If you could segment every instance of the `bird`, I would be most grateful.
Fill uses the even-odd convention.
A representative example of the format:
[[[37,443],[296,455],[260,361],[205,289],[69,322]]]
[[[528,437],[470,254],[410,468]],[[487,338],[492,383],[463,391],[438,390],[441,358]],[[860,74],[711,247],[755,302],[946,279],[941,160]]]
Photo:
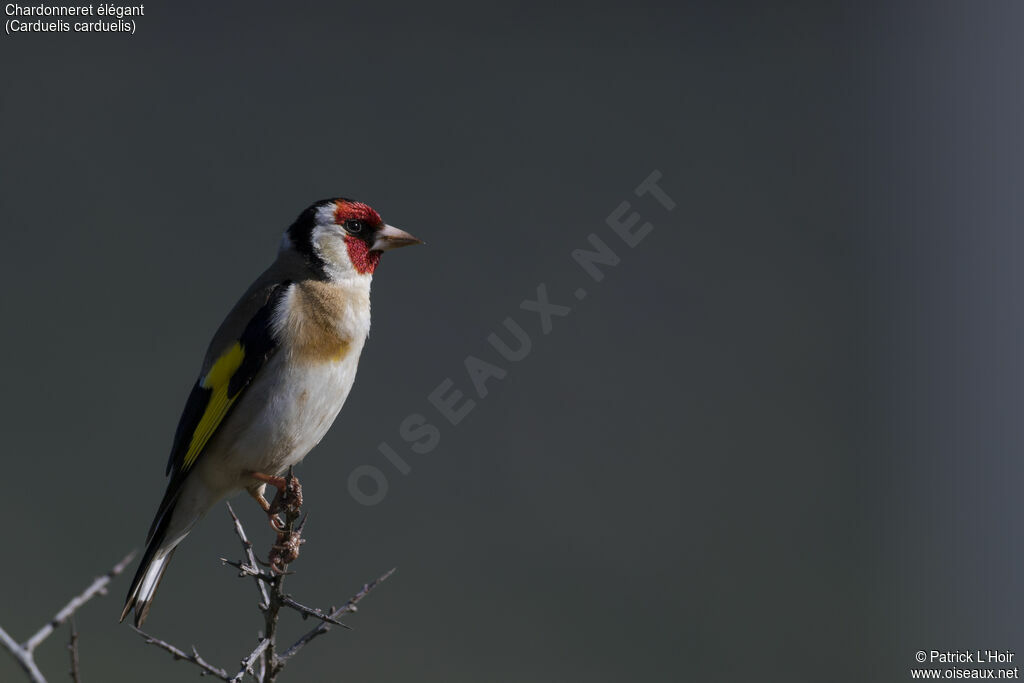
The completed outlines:
[[[177,547],[214,504],[245,489],[257,501],[277,528],[280,524],[264,495],[268,484],[283,491],[286,484],[283,474],[302,461],[326,434],[345,403],[355,379],[359,358],[370,329],[370,291],[372,278],[383,252],[423,242],[402,229],[386,224],[371,206],[352,199],[340,197],[317,201],[302,211],[281,237],[276,259],[246,290],[214,334],[175,431],[166,471],[169,481],[148,533],[145,552],[127,595],[121,621],[134,609],[134,625],[140,628],[148,615],[155,592]]]

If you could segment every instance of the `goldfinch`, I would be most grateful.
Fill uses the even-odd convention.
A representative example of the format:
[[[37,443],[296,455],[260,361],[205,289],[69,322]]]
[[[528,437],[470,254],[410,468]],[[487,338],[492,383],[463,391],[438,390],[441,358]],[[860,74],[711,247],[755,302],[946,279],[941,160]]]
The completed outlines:
[[[300,462],[325,435],[341,409],[353,384],[360,355],[370,328],[370,289],[372,276],[384,251],[421,242],[417,238],[384,222],[372,207],[347,198],[320,200],[303,211],[283,235],[276,260],[247,290],[214,334],[177,428],[166,469],[170,480],[148,534],[146,551],[129,590],[121,620],[134,608],[136,627],[145,621],[156,590],[175,549],[216,502],[245,489],[271,514],[264,493],[267,482],[282,487],[281,475]]]

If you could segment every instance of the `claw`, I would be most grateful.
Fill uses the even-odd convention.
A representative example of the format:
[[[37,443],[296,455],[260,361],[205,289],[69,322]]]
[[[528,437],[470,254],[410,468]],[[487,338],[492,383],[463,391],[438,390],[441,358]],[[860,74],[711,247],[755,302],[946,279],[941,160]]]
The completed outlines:
[[[248,489],[249,493],[260,506],[263,511],[268,517],[268,521],[270,525],[275,531],[280,532],[284,530],[286,525],[276,513],[272,504],[268,502],[262,493],[263,486],[261,486],[256,489]]]
[[[289,531],[288,527],[300,514],[303,501],[301,483],[290,471],[287,477],[273,476],[258,472],[250,472],[249,476],[262,483],[259,487],[260,492],[267,483],[279,490],[272,502],[268,504],[261,494],[257,499],[268,516],[268,521],[277,534],[277,543],[272,547],[267,563],[275,574],[285,574],[288,565],[299,557],[299,548],[304,541],[301,537],[305,517],[296,529]],[[282,520],[278,513],[284,513],[285,521]]]
[[[256,480],[275,487],[278,491],[273,502],[268,504],[264,509],[269,513],[285,512],[286,514],[297,515],[301,509],[303,501],[301,485],[297,477],[292,476],[284,477],[268,475],[258,472],[251,472],[250,476]],[[261,507],[265,504],[261,501]]]

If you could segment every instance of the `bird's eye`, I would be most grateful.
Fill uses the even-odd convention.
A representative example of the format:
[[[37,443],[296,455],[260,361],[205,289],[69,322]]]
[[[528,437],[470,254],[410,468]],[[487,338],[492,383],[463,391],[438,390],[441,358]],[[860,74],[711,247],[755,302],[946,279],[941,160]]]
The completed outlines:
[[[364,225],[362,221],[355,219],[345,220],[344,229],[350,234],[358,234],[362,232]]]

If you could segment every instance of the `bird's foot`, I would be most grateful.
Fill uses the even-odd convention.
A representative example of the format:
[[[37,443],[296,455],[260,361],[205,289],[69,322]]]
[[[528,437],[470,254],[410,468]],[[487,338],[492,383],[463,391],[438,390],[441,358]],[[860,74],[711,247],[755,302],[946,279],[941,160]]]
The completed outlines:
[[[271,509],[271,505],[262,494],[263,486],[261,486],[256,489],[249,489],[248,492],[256,501],[267,516],[269,524],[276,532],[280,532],[284,530],[286,525],[277,513]]]
[[[297,517],[301,510],[303,501],[301,485],[298,478],[294,476],[285,477],[268,475],[258,472],[252,472],[250,476],[257,480],[275,487],[278,491],[273,501],[265,510],[270,515],[275,515],[279,512],[283,512],[288,516]]]
[[[251,472],[249,476],[265,485],[270,485],[278,489],[272,503],[267,503],[262,495],[254,495],[268,516],[271,525],[277,533],[277,542],[273,545],[267,562],[275,574],[284,574],[288,565],[299,557],[299,548],[304,541],[301,536],[305,521],[305,517],[296,529],[291,527],[300,514],[303,501],[301,484],[289,469],[289,474],[285,477],[269,475],[258,472]],[[279,513],[283,513],[284,518],[283,522]]]

